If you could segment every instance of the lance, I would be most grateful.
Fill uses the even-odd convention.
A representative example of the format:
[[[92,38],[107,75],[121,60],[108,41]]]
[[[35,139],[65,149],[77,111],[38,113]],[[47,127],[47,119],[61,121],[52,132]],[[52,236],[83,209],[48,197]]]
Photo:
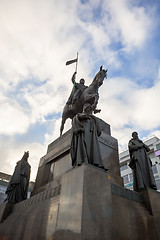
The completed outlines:
[[[76,67],[75,72],[77,73],[78,59],[78,51],[77,54],[77,58],[72,60],[70,60],[66,62],[66,65],[69,65],[76,62]],[[76,79],[76,76],[75,77]]]

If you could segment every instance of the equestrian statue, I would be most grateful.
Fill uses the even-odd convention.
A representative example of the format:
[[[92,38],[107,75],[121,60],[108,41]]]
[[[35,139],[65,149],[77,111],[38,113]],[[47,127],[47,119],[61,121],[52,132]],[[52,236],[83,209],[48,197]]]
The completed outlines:
[[[95,75],[95,76],[92,82],[88,87],[86,86],[85,85],[85,81],[84,79],[80,79],[80,81],[78,84],[75,80],[76,74],[77,72],[74,73],[71,80],[72,80],[73,85],[74,85],[71,93],[64,107],[62,115],[62,120],[60,130],[60,134],[61,136],[64,128],[64,125],[66,121],[68,118],[73,119],[74,116],[78,113],[82,113],[83,109],[83,105],[86,103],[90,103],[92,108],[93,113],[97,113],[101,111],[101,110],[96,108],[98,103],[99,95],[98,90],[99,88],[103,83],[105,76],[107,79],[107,70],[104,70],[101,65],[99,72]]]

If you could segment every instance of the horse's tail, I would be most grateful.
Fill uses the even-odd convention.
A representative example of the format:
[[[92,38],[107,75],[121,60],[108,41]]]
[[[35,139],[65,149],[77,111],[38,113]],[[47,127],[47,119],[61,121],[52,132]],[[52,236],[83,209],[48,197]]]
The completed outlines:
[[[67,111],[66,110],[66,106],[65,104],[62,115],[62,119],[60,129],[60,136],[61,136],[64,129],[64,125],[66,121],[67,117],[66,116]]]
[[[61,136],[64,129],[64,125],[66,121],[66,119],[62,118],[60,130],[60,136]]]
[[[73,117],[80,111],[73,111],[76,110],[77,106],[78,105],[72,105],[74,106],[66,104],[64,107],[62,115],[62,118],[60,130],[60,136],[61,136],[64,129],[64,125],[66,121],[68,118],[73,119]]]
[[[64,125],[66,121],[70,116],[69,115],[70,109],[69,111],[69,106],[67,103],[64,107],[62,115],[62,118],[60,130],[60,136],[61,136],[64,129]]]

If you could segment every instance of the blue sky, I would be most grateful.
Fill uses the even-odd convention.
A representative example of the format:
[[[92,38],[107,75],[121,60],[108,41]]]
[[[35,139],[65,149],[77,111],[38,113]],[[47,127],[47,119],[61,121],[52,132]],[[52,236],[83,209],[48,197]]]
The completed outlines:
[[[160,32],[160,5],[158,0],[147,1],[133,0],[101,0],[75,1],[35,0],[18,0],[12,1],[6,0],[1,2],[0,15],[0,90],[0,148],[1,152],[0,165],[0,171],[12,174],[16,163],[22,156],[24,151],[30,150],[30,162],[32,169],[31,179],[35,180],[39,159],[46,153],[48,144],[58,137],[63,107],[72,89],[71,77],[75,69],[75,64],[65,66],[66,61],[75,58],[78,50],[79,54],[77,81],[83,77],[86,81],[86,85],[89,85],[101,66],[108,69],[108,77],[99,90],[100,96],[98,107],[102,109],[101,113],[96,115],[111,125],[112,136],[118,139],[120,152],[125,149],[133,131],[138,131],[141,139],[154,135],[160,137],[160,116],[159,111],[160,93],[160,50],[159,46]],[[65,127],[65,131],[72,127],[69,119]]]

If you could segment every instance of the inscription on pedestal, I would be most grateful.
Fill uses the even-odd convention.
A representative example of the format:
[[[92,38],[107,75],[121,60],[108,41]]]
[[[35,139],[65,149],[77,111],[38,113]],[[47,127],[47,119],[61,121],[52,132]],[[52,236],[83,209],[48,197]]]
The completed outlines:
[[[132,191],[116,185],[115,184],[111,184],[111,190],[112,194],[117,195],[123,198],[129,199],[133,201],[139,202],[140,203],[144,203],[143,196],[139,193]]]
[[[60,185],[56,187],[45,191],[38,194],[28,199],[16,204],[14,208],[14,211],[17,211],[22,210],[28,206],[30,206],[34,204],[45,200],[59,195],[61,190],[61,185]]]

